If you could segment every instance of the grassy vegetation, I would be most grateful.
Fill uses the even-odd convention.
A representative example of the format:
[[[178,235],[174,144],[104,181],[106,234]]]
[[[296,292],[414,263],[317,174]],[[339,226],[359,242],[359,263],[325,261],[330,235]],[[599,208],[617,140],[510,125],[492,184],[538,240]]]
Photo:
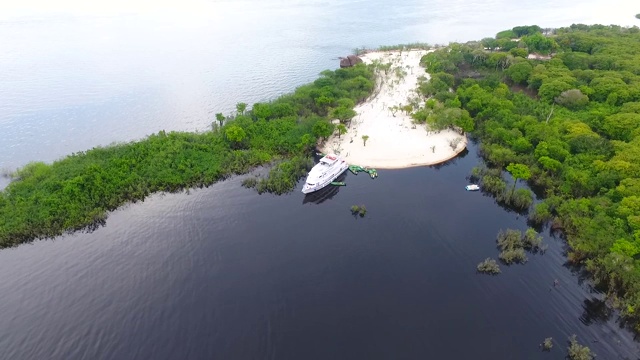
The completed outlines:
[[[416,115],[427,122],[449,127],[465,125],[479,142],[480,152],[490,170],[471,174],[480,178],[484,190],[524,212],[533,204],[531,192],[518,194],[501,176],[511,167],[513,177],[525,180],[543,195],[544,201],[536,205],[528,217],[538,225],[551,220],[555,229],[563,231],[570,246],[568,260],[585,266],[591,273],[596,284],[606,292],[610,301],[629,319],[640,320],[640,56],[640,28],[577,24],[566,28],[544,30],[534,26],[513,28],[500,33],[497,37],[464,44],[454,44],[424,56],[421,62],[433,76],[421,88],[422,93],[431,98],[431,103],[416,111]],[[530,53],[550,54],[550,58],[528,59]]]
[[[245,173],[259,165],[276,163],[266,179],[256,179],[254,185],[258,191],[280,194],[291,191],[312,163],[309,155],[319,139],[328,137],[334,130],[326,117],[337,108],[350,106],[368,97],[374,87],[372,70],[363,64],[350,68],[323,72],[317,80],[269,103],[256,103],[247,113],[246,104],[238,103],[238,113],[227,116],[218,116],[210,131],[200,133],[160,132],[140,141],[97,148],[74,154],[50,164],[38,162],[29,164],[11,175],[15,178],[0,195],[0,247],[9,247],[38,238],[58,236],[63,233],[103,223],[108,213],[125,203],[142,200],[154,192],[175,192],[186,188],[207,186],[232,175]]]

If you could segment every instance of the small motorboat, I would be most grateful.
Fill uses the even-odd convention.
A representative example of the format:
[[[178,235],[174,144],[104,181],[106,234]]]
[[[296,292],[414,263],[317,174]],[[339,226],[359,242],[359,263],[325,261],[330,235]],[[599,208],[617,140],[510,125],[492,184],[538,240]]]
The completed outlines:
[[[468,191],[476,191],[480,190],[480,189],[479,185],[473,184],[472,184],[465,186],[465,188]]]

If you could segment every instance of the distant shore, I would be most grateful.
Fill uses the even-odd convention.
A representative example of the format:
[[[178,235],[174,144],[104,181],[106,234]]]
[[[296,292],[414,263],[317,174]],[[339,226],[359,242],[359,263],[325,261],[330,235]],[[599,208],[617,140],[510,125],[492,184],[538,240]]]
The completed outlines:
[[[377,61],[382,64],[391,64],[389,71],[379,71],[377,77],[377,89],[369,99],[355,107],[357,114],[351,121],[346,134],[339,136],[334,134],[322,145],[321,150],[326,153],[335,153],[345,158],[347,163],[380,168],[403,168],[438,164],[453,158],[465,149],[467,144],[466,136],[453,130],[445,130],[437,132],[430,131],[425,125],[414,124],[410,115],[394,108],[404,106],[421,97],[417,91],[419,77],[430,77],[419,64],[421,59],[428,51],[422,50],[398,51],[373,51],[360,56],[365,63],[370,64]],[[361,136],[368,136],[366,144]]]

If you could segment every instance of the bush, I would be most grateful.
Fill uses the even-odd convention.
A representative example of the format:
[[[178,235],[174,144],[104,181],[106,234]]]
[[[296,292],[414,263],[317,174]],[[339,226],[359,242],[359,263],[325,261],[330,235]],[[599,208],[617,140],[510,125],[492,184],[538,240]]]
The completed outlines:
[[[363,217],[366,215],[367,211],[366,207],[363,205],[352,205],[350,209],[353,216],[357,217],[358,216]]]
[[[246,188],[255,188],[259,182],[259,178],[257,177],[248,177],[242,181],[241,185]]]
[[[505,264],[509,265],[513,263],[524,263],[528,261],[528,259],[523,248],[516,248],[518,249],[503,250],[499,255],[500,260],[502,260]]]
[[[533,229],[529,228],[525,233],[522,238],[524,246],[524,248],[530,251],[537,251],[541,249],[542,241],[542,237],[538,235],[538,233]]]
[[[497,196],[503,194],[506,188],[506,183],[499,177],[491,175],[486,175],[482,177],[482,188],[486,191],[492,194]]]
[[[255,187],[259,194],[267,192],[279,195],[291,192],[300,178],[306,175],[313,165],[312,159],[307,157],[295,157],[290,160],[284,161],[274,166],[269,172],[269,174],[266,179],[260,179],[255,186]]]
[[[571,89],[562,92],[559,96],[555,98],[555,102],[561,105],[573,110],[581,108],[585,106],[589,103],[589,99],[587,95],[583,94],[579,89]]]
[[[595,356],[588,347],[582,345],[577,342],[576,335],[574,334],[569,338],[568,357],[571,360],[592,360]]]
[[[546,337],[541,345],[543,349],[543,351],[549,351],[552,349],[553,345],[553,339],[550,337],[547,338]]]
[[[501,271],[499,265],[496,261],[496,260],[490,258],[486,258],[486,259],[477,265],[477,271],[481,273],[491,274],[492,275],[496,275],[500,273]]]
[[[498,200],[503,202],[517,210],[522,211],[526,210],[530,207],[533,202],[533,193],[527,189],[522,188],[505,194],[501,197],[498,198]]]
[[[512,250],[514,249],[523,248],[524,244],[522,238],[522,233],[520,230],[508,229],[506,231],[502,231],[502,230],[498,233],[497,240],[498,245],[501,250]]]
[[[548,203],[542,202],[535,205],[532,212],[529,215],[529,221],[537,225],[541,225],[545,223],[551,219],[552,215]]]

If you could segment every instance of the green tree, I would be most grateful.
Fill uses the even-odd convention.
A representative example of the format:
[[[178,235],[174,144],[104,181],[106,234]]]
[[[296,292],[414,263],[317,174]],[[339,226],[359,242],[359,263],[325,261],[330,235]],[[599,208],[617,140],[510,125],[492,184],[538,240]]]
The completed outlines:
[[[573,110],[582,108],[588,104],[589,100],[588,96],[584,94],[578,89],[569,89],[571,90],[564,91],[557,97],[555,98],[555,102],[561,105]]]
[[[512,194],[515,189],[516,184],[518,180],[527,180],[531,177],[531,173],[529,167],[524,164],[514,163],[510,163],[505,169],[511,174],[514,179],[514,185],[513,183]]]
[[[221,128],[225,119],[225,116],[221,113],[217,113],[215,115],[216,119],[220,124],[220,126]]]
[[[345,125],[343,124],[338,124],[336,128],[337,128],[337,133],[338,131],[339,139],[343,134],[347,133],[347,129]]]
[[[226,137],[236,145],[236,146],[241,144],[242,142],[246,137],[246,133],[242,127],[235,125],[230,125],[225,131]]]
[[[629,141],[636,135],[638,134],[638,129],[640,129],[640,114],[630,113],[620,113],[605,117],[602,127],[605,134],[611,138],[616,140]]]
[[[247,104],[242,102],[240,102],[236,104],[236,109],[238,114],[240,115],[244,115],[244,113],[247,107]]]
[[[366,143],[369,138],[369,136],[368,135],[364,135],[361,137],[363,141],[363,145],[366,146]]]
[[[342,123],[349,122],[352,118],[356,116],[357,114],[354,110],[346,107],[340,106],[333,110],[331,115]]]
[[[333,132],[333,125],[331,124],[326,121],[318,121],[313,125],[312,130],[313,134],[317,137],[323,139],[324,139],[330,136]]]
[[[527,61],[521,61],[513,64],[506,70],[506,74],[512,81],[516,83],[523,84],[529,79],[529,77],[533,71],[532,65]]]

